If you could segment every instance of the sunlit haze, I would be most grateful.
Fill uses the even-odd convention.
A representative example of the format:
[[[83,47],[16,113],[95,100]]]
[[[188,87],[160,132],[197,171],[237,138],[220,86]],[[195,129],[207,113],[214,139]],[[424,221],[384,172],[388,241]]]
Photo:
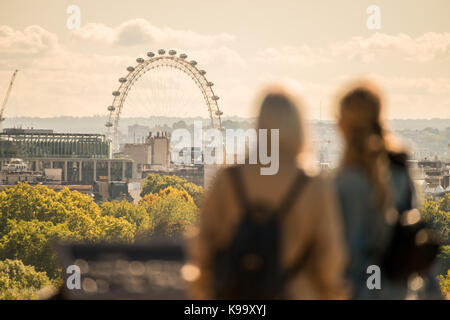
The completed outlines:
[[[199,68],[206,70],[208,79],[214,83],[214,89],[220,98],[219,105],[225,116],[252,116],[256,89],[269,82],[282,81],[301,94],[308,106],[307,114],[310,119],[333,119],[332,100],[337,88],[352,76],[363,75],[376,79],[386,91],[389,105],[387,116],[391,118],[450,118],[450,4],[447,0],[433,1],[375,1],[381,10],[381,29],[371,30],[365,25],[369,15],[366,10],[373,1],[262,1],[109,1],[43,1],[2,0],[0,4],[0,92],[3,98],[13,70],[20,69],[4,116],[8,118],[21,116],[50,117],[63,115],[78,116],[106,115],[113,98],[111,94],[119,86],[118,79],[126,74],[126,66],[136,65],[136,57],[145,57],[148,51],[174,49],[197,61]],[[81,29],[68,30],[67,23],[70,14],[65,11],[72,4],[80,6]],[[161,114],[152,108],[136,108],[133,112],[125,107],[123,116],[149,116]],[[172,111],[174,116],[208,116],[206,108],[202,106],[189,112]],[[141,98],[153,98],[143,93]]]

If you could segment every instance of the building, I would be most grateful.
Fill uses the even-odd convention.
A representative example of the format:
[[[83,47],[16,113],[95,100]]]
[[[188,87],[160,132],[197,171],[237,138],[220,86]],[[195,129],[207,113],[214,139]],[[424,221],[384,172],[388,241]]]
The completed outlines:
[[[435,158],[434,160],[427,159],[419,160],[409,160],[408,163],[409,170],[412,178],[421,189],[425,196],[431,196],[437,199],[450,192],[450,163]]]
[[[45,181],[44,175],[40,172],[24,171],[11,172],[5,171],[0,171],[0,185],[14,185],[18,183],[19,182],[26,182],[30,184],[37,184],[42,182]]]
[[[129,143],[124,145],[121,155],[129,158],[133,160],[135,164],[135,173],[138,177],[142,174],[143,166],[150,168],[153,166],[156,168],[168,168],[170,164],[170,135],[166,132],[157,132],[155,136],[151,131],[147,136],[144,143]]]
[[[128,141],[130,141],[131,140],[134,144],[139,143],[144,143],[149,131],[150,131],[150,127],[137,124],[135,124],[131,126],[128,126]]]
[[[47,169],[61,169],[61,180],[63,184],[90,184],[104,177],[109,181],[115,181],[133,178],[133,160],[125,158],[113,158],[111,152],[111,144],[104,135],[96,134],[56,133],[51,130],[33,129],[4,129],[0,136],[0,170],[5,170],[11,158],[19,158],[26,162],[30,171],[37,172],[43,172]]]
[[[439,186],[445,189],[448,185],[449,168],[447,166],[445,162],[438,160],[430,160],[426,159],[418,162],[418,167],[422,169],[425,175],[425,181],[430,187],[435,188]]]

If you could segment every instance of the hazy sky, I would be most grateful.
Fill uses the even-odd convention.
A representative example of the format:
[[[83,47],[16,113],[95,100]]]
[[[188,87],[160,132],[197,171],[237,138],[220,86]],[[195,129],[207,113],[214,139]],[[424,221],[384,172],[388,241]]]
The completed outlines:
[[[207,71],[208,79],[214,82],[224,115],[252,116],[252,103],[258,89],[268,82],[281,81],[302,95],[306,103],[308,118],[319,118],[319,105],[322,105],[322,118],[332,119],[331,101],[336,90],[348,79],[361,75],[376,79],[386,91],[389,105],[387,114],[389,118],[450,118],[450,0],[392,1],[339,0],[291,1],[215,1],[181,1],[129,0],[125,1],[43,0],[0,0],[0,99],[2,99],[13,70],[20,69],[5,115],[6,117],[71,115],[80,116],[106,114],[106,108],[112,101],[111,93],[118,85],[117,79],[126,74],[125,67],[135,64],[136,57],[145,57],[145,53],[163,48],[185,52]],[[69,15],[65,11],[69,5],[78,5],[81,10],[81,29],[69,30],[66,24]],[[377,5],[381,10],[381,29],[371,30],[365,25],[369,15],[366,11],[369,5]]]

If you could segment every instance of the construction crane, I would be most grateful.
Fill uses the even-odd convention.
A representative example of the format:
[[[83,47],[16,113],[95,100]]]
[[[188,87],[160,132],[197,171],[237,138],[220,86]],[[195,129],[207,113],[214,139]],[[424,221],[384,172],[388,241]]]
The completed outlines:
[[[17,68],[12,75],[7,91],[0,109],[0,129],[1,131],[2,123],[5,119],[4,117],[3,119],[3,114],[5,110],[10,94],[15,78],[18,72]]]

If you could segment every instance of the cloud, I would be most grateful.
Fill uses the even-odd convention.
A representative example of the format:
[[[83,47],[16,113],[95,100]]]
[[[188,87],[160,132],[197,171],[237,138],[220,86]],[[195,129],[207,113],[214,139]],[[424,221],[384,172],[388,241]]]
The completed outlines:
[[[354,37],[346,41],[322,47],[304,45],[300,46],[284,46],[260,50],[248,60],[240,51],[233,49],[233,36],[226,34],[206,35],[187,30],[176,30],[171,28],[154,26],[144,19],[127,20],[114,28],[93,22],[76,31],[70,31],[71,39],[61,38],[39,26],[31,26],[18,31],[8,26],[0,26],[0,93],[5,90],[13,69],[20,70],[11,99],[8,105],[7,116],[18,115],[34,115],[47,116],[63,114],[80,115],[106,114],[105,106],[111,103],[111,91],[118,87],[118,78],[126,74],[126,66],[135,65],[137,56],[144,57],[148,49],[171,48],[189,55],[189,59],[197,60],[199,69],[206,69],[208,80],[215,83],[214,90],[221,97],[220,105],[226,114],[242,114],[259,86],[267,82],[280,81],[303,95],[310,108],[312,117],[319,117],[321,107],[324,118],[335,90],[344,79],[331,70],[325,77],[322,71],[329,66],[351,61],[367,63],[371,61],[392,62],[391,57],[398,57],[409,62],[440,61],[449,57],[449,33],[428,33],[414,38],[406,35],[375,34],[366,38]],[[399,75],[388,77],[382,74],[387,68],[378,69],[373,77],[388,90],[394,116],[424,117],[424,105],[433,110],[433,115],[449,116],[450,80],[442,76],[433,78],[423,73],[414,78]],[[312,69],[310,74],[290,66],[322,66],[320,70]],[[261,67],[261,63],[271,64],[272,68]],[[282,66],[288,67],[293,72],[285,72]],[[354,66],[345,70],[356,72]],[[370,69],[370,65],[360,69]]]
[[[6,116],[28,115],[32,116],[79,115],[106,114],[106,107],[111,103],[112,97],[111,92],[119,86],[118,78],[127,74],[126,66],[135,65],[137,56],[145,58],[149,47],[155,50],[162,48],[173,48],[180,52],[188,53],[189,59],[198,60],[198,68],[206,70],[208,79],[218,85],[217,91],[220,93],[219,83],[224,83],[222,77],[235,76],[236,72],[233,68],[246,68],[245,61],[238,52],[225,45],[233,40],[232,36],[224,34],[212,35],[203,35],[189,31],[155,27],[143,19],[128,20],[114,28],[99,24],[91,23],[72,33],[69,39],[61,38],[39,26],[31,26],[21,30],[16,30],[8,26],[0,26],[0,92],[5,91],[12,72],[16,68],[20,70],[8,106]]]
[[[19,54],[34,55],[49,52],[59,48],[58,40],[56,35],[39,26],[35,25],[30,26],[21,31],[14,30],[10,27],[3,24],[0,28],[0,50],[4,55],[6,54],[10,55]]]
[[[393,76],[387,76],[376,73],[371,73],[364,76],[363,77],[380,84],[382,87],[397,93],[408,93],[413,92],[416,94],[443,95],[450,96],[450,79],[441,77],[434,78],[424,77],[415,77]],[[356,77],[349,74],[337,77],[334,82],[337,84],[340,83],[346,83]]]
[[[332,54],[334,56],[346,57],[350,60],[359,60],[363,62],[370,62],[380,57],[392,56],[396,56],[407,61],[424,62],[430,61],[435,59],[448,58],[450,55],[450,33],[441,33],[429,32],[415,38],[409,36],[405,34],[392,35],[377,33],[367,38],[358,37],[354,37],[348,41],[331,46]]]
[[[367,38],[359,37],[352,37],[350,40],[329,45],[325,48],[313,47],[307,45],[295,46],[283,46],[280,48],[267,48],[257,52],[257,61],[265,63],[310,66],[327,63],[341,61],[342,58],[349,61],[355,61],[365,63],[370,63],[382,58],[395,58],[411,62],[417,62],[421,63],[450,58],[450,33],[441,33],[429,32],[415,38],[404,34],[393,35],[376,33]]]
[[[258,51],[256,55],[256,59],[258,62],[276,64],[284,63],[290,65],[313,66],[322,63],[327,63],[331,61],[330,57],[327,57],[323,50],[319,48],[313,48],[307,45],[303,45],[299,47],[289,46],[283,46],[279,49],[275,48],[268,48]]]
[[[221,46],[221,47],[204,50],[197,50],[191,51],[190,56],[193,58],[198,59],[198,62],[202,65],[217,67],[224,69],[223,71],[228,71],[234,74],[241,69],[247,67],[247,63],[238,52],[225,46]]]
[[[89,23],[77,30],[72,30],[72,40],[85,40],[109,46],[135,46],[144,45],[149,46],[154,45],[190,48],[211,48],[234,40],[234,36],[224,33],[213,35],[206,35],[187,30],[178,30],[167,27],[161,28],[153,25],[145,19],[132,19],[124,22],[118,26],[113,28],[97,23]]]

